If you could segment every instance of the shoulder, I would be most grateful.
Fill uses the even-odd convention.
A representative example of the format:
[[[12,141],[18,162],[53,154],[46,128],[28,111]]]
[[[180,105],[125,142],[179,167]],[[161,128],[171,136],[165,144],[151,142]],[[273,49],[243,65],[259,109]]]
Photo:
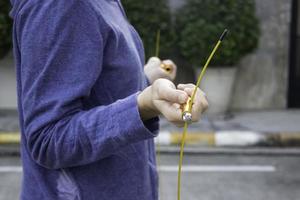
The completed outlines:
[[[29,0],[21,6],[16,14],[17,21],[18,21],[22,24],[30,24],[35,23],[36,25],[45,23],[45,25],[60,23],[74,23],[79,25],[80,22],[93,25],[93,26],[100,25],[100,20],[101,16],[95,10],[89,0]]]
[[[100,16],[96,13],[88,2],[85,2],[88,0],[29,0],[20,10],[17,14],[16,23],[17,32],[18,32],[19,41],[22,41],[24,37],[32,39],[32,40],[36,37],[42,37],[47,36],[44,42],[55,43],[57,37],[63,37],[67,35],[83,34],[95,36],[95,34],[99,35],[103,35],[105,33],[102,29],[102,23],[99,18]]]
[[[24,3],[20,7],[17,14],[20,15],[25,15],[27,16],[31,14],[44,13],[48,15],[54,14],[53,15],[53,17],[57,16],[69,15],[72,13],[77,13],[79,14],[83,12],[90,16],[94,14],[95,14],[93,7],[89,0],[29,0]]]

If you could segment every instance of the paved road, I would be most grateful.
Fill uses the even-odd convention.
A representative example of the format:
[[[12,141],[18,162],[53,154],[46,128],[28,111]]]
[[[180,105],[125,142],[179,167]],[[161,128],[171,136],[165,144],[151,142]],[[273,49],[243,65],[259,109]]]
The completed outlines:
[[[199,166],[192,171],[183,173],[182,182],[182,200],[258,200],[264,200],[268,199],[277,200],[300,200],[300,172],[299,168],[300,164],[300,158],[296,157],[280,156],[230,156],[206,156],[194,155],[185,158],[185,166],[190,165]],[[176,196],[177,174],[173,172],[161,172],[162,197],[161,200],[175,200]],[[177,161],[177,156],[161,156],[161,165],[175,165]]]
[[[185,166],[182,181],[182,200],[264,200],[268,199],[277,200],[300,200],[300,158],[297,156],[285,156],[281,155],[265,156],[251,155],[253,156],[231,155],[189,155],[184,158]],[[19,189],[19,185],[21,178],[20,168],[12,168],[11,172],[4,166],[20,166],[20,162],[18,157],[0,157],[0,200],[11,200],[18,199]],[[160,192],[162,196],[161,200],[176,200],[177,175],[176,171],[177,169],[178,154],[163,154],[160,158],[161,190]]]

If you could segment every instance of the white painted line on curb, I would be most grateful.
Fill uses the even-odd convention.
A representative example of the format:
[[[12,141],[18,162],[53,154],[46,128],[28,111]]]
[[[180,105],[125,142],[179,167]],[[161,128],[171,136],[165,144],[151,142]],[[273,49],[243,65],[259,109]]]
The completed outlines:
[[[0,166],[0,173],[4,173],[15,172],[22,172],[22,167],[20,166]]]
[[[276,168],[273,166],[263,165],[259,166],[255,165],[247,165],[243,166],[235,165],[228,166],[226,165],[222,166],[220,165],[216,166],[212,165],[188,165],[182,167],[182,172],[275,172]],[[21,172],[22,172],[22,167],[20,166],[1,166],[0,169],[0,173]],[[178,166],[170,166],[166,165],[164,166],[160,166],[159,165],[158,170],[162,172],[178,172]]]
[[[227,166],[228,165],[220,166],[222,165],[215,166],[211,165],[213,166],[206,165],[208,166],[196,165],[189,165],[187,166],[183,166],[182,168],[182,172],[275,172],[276,170],[277,169],[273,166],[263,165],[262,166],[250,165],[241,166],[237,165]],[[158,167],[158,170],[162,172],[178,172],[178,166],[162,166]]]
[[[158,137],[155,138],[155,142],[156,144],[165,145],[170,145],[171,143],[171,133],[166,131],[161,131],[158,136]]]
[[[260,134],[256,132],[248,131],[219,131],[215,133],[215,142],[216,146],[246,146],[258,144],[260,142],[264,140],[264,137]]]

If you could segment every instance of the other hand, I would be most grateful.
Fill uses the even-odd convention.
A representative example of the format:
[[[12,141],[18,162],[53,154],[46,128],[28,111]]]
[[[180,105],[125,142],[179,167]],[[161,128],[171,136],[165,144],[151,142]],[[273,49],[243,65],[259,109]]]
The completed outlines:
[[[165,60],[161,61],[160,59],[156,57],[152,57],[152,59],[151,57],[146,65],[145,64],[144,71],[147,77],[150,82],[150,84],[153,84],[155,80],[156,80],[160,78],[164,78],[172,81],[176,78],[177,68],[173,61],[169,60]]]

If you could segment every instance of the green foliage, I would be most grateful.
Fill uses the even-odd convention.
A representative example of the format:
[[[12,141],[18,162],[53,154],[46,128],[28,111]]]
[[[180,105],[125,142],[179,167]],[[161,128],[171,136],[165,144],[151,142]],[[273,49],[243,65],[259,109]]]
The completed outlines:
[[[216,54],[212,62],[212,65],[217,66],[231,66],[237,63],[242,57],[251,52],[257,47],[260,33],[258,20],[255,15],[255,4],[254,0],[187,0],[186,4],[178,11],[176,19],[176,29],[179,34],[178,44],[182,55],[188,60],[193,67],[198,67],[202,66],[224,29],[227,28],[230,32],[222,43],[222,46]]]
[[[12,21],[8,15],[11,7],[10,6],[10,1],[8,0],[1,0],[0,3],[0,58],[4,56],[8,52],[11,47],[11,35],[12,25]]]
[[[136,28],[142,39],[144,44],[145,50],[146,58],[153,56],[155,56],[156,38],[157,31],[161,29],[160,52],[161,57],[168,56],[173,48],[174,41],[175,35],[172,27],[170,10],[169,9],[167,0],[121,0],[129,20],[134,27]]]

